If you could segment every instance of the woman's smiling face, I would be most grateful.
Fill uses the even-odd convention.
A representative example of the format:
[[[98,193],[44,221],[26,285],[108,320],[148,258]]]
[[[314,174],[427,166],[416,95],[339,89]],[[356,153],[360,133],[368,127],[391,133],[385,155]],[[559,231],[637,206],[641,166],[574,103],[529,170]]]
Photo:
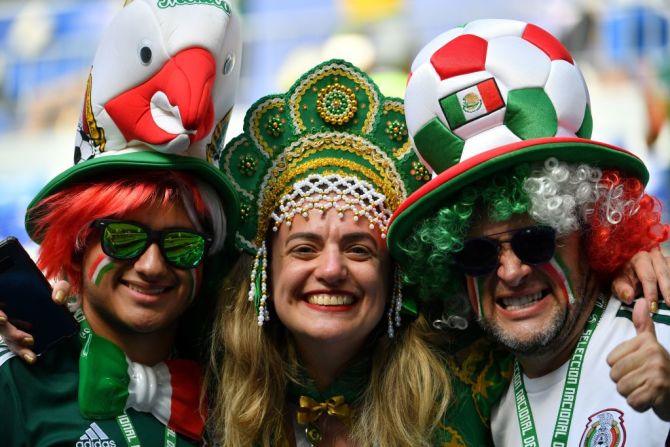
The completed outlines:
[[[385,243],[377,229],[370,229],[368,219],[362,218],[357,221],[347,212],[342,220],[332,208],[322,215],[316,210],[311,210],[307,219],[297,214],[290,225],[282,224],[272,238],[271,263],[272,287],[271,298],[279,318],[293,335],[298,346],[315,341],[340,343],[351,345],[352,352],[356,352],[383,317],[389,291],[390,275],[390,260]]]

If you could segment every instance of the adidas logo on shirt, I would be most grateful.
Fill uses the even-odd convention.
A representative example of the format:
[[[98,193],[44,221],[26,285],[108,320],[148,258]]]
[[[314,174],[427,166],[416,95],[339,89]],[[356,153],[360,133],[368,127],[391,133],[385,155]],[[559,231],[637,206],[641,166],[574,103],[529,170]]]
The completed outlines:
[[[94,421],[76,443],[74,447],[115,447],[117,446],[114,440],[109,439],[105,432]]]

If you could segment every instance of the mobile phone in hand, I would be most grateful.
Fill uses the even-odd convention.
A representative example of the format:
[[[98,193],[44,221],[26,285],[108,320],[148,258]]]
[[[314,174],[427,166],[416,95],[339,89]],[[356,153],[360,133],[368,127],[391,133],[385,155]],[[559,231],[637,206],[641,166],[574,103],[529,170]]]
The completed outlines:
[[[51,345],[66,336],[73,334],[77,329],[77,324],[66,308],[53,302],[51,297],[52,293],[51,286],[25,250],[14,236],[0,241],[0,308],[7,316],[10,322],[22,330],[31,334],[34,339],[34,345],[31,349],[38,354],[42,353]]]

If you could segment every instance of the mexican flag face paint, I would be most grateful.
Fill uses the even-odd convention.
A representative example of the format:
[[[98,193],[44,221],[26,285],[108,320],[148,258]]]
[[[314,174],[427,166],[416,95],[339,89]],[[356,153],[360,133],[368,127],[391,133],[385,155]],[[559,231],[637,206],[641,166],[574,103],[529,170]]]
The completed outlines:
[[[466,284],[471,304],[479,320],[483,314],[483,310],[481,300],[481,291],[484,290],[486,280],[484,279],[487,277],[478,277],[466,276]]]
[[[89,280],[93,282],[98,287],[107,273],[114,269],[115,265],[114,260],[106,255],[101,253],[94,261],[89,272]]]
[[[559,289],[568,305],[573,305],[575,301],[573,285],[570,280],[570,269],[561,261],[560,257],[555,256],[550,262],[536,266],[547,275],[554,286]]]

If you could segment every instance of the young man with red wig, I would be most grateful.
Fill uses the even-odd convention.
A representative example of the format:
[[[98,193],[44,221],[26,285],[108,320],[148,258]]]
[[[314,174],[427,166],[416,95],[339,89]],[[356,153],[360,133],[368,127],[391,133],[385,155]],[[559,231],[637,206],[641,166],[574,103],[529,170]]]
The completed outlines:
[[[395,212],[388,236],[389,245],[423,299],[443,298],[447,315],[461,320],[473,316],[489,338],[512,354],[511,382],[499,402],[490,402],[494,443],[498,446],[657,446],[665,444],[670,427],[670,309],[662,301],[653,313],[646,299],[640,299],[632,306],[611,297],[613,279],[636,253],[647,250],[660,269],[667,266],[657,246],[668,238],[669,226],[661,223],[660,203],[643,190],[649,173],[638,157],[623,149],[589,139],[591,122],[588,94],[572,57],[552,35],[532,24],[507,20],[480,20],[448,32],[431,42],[413,65],[406,98],[406,115],[417,149],[438,174]],[[436,68],[442,75],[438,89],[430,72]],[[486,62],[479,66],[476,59],[483,55]]]
[[[43,352],[34,366],[23,360],[36,360],[17,337],[29,338],[3,316],[1,333],[21,355],[0,352],[0,420],[4,421],[0,441],[3,446],[64,445],[82,447],[200,445],[205,421],[201,384],[201,336],[206,335],[207,324],[230,251],[223,250],[235,233],[239,211],[235,190],[216,165],[236,92],[241,52],[240,25],[228,2],[179,2],[164,6],[148,0],[127,1],[103,34],[89,76],[76,139],[75,165],[51,180],[31,203],[26,218],[27,233],[41,246],[38,263],[49,281],[66,280],[71,286],[70,294],[78,296],[78,334],[62,338]],[[54,287],[61,302],[65,291],[62,284]]]
[[[30,208],[28,224],[32,237],[41,242],[38,264],[50,280],[66,278],[71,286],[70,294],[80,297],[80,307],[75,314],[80,326],[78,335],[64,338],[41,355],[38,363],[32,366],[9,354],[0,357],[0,386],[4,396],[0,409],[6,428],[3,432],[3,445],[36,445],[42,442],[70,442],[77,445],[122,445],[137,442],[147,445],[161,445],[167,441],[196,446],[202,436],[205,413],[201,407],[201,330],[213,305],[216,280],[221,276],[211,255],[222,250],[225,238],[226,214],[221,198],[210,184],[197,179],[193,172],[180,172],[176,170],[130,170],[121,176],[118,171],[105,173],[95,178],[63,185]],[[49,417],[37,417],[38,411],[49,411]],[[209,282],[209,292],[203,293],[203,282]]]

